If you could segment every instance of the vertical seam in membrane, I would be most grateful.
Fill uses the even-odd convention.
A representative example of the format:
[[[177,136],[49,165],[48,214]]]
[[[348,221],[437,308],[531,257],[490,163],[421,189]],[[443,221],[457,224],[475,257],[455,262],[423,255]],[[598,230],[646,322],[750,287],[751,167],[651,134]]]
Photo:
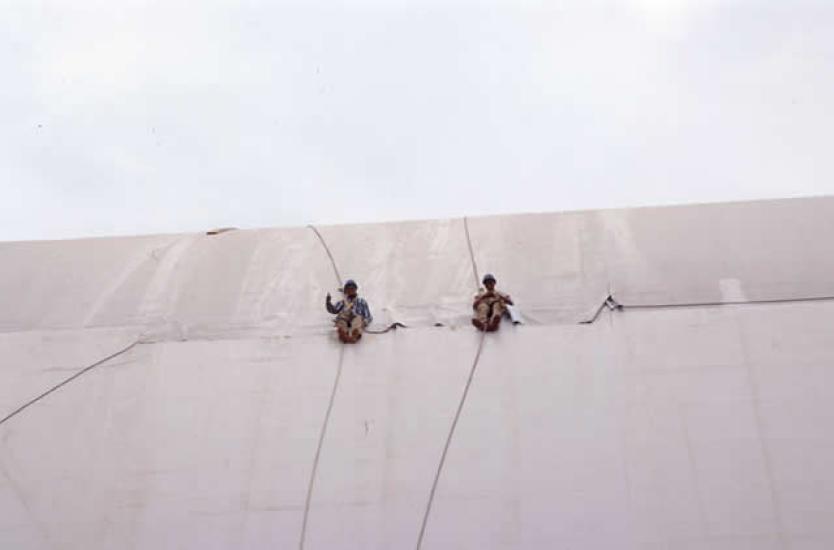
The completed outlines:
[[[433,481],[418,537],[416,549],[421,550],[440,477],[461,415],[483,350],[487,331],[482,331],[477,350],[465,385],[449,430]],[[476,292],[480,286],[477,266],[468,225],[468,219],[464,216],[464,228],[475,280]]]
[[[791,546],[785,535],[785,531],[782,516],[782,507],[780,498],[775,486],[775,477],[773,473],[773,460],[767,443],[760,403],[760,394],[758,380],[751,360],[744,330],[741,323],[737,318],[736,325],[742,346],[745,368],[752,400],[753,416],[768,487],[772,510],[774,514],[778,539],[782,549],[787,550]]]
[[[704,502],[702,485],[696,461],[695,451],[693,445],[685,410],[683,404],[677,403],[677,415],[679,419],[684,439],[688,465],[694,486],[694,491],[698,507],[698,513],[702,532],[706,534],[710,532],[707,519],[707,515]]]

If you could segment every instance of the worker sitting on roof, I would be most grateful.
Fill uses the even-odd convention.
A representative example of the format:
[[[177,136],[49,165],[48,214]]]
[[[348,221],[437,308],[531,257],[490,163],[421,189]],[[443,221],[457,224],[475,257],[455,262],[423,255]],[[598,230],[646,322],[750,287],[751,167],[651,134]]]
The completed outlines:
[[[508,305],[514,305],[509,295],[504,294],[495,290],[496,280],[492,274],[486,274],[483,279],[483,283],[486,288],[482,288],[479,293],[475,296],[473,307],[475,315],[471,323],[480,330],[493,331],[497,330]]]
[[[355,343],[361,338],[364,328],[371,323],[373,319],[367,302],[357,295],[358,286],[354,280],[347,280],[344,285],[343,290],[345,297],[334,305],[331,300],[331,296],[328,292],[326,299],[326,307],[328,312],[336,315],[334,322],[337,328],[340,340],[345,343]]]

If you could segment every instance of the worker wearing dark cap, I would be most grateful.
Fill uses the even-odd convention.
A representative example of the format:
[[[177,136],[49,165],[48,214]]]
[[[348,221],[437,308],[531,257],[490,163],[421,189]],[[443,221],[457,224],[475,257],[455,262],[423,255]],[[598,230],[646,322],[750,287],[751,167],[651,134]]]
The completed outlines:
[[[502,317],[506,310],[508,305],[513,305],[513,302],[509,295],[498,292],[495,288],[497,280],[492,274],[486,274],[483,279],[484,288],[476,295],[473,304],[475,315],[472,320],[472,324],[480,330],[493,332],[498,329]]]
[[[334,305],[329,292],[326,297],[326,308],[329,313],[336,315],[334,322],[337,328],[340,340],[345,343],[355,343],[361,338],[364,328],[371,323],[373,319],[367,302],[357,294],[358,286],[354,280],[350,279],[343,284],[344,298]]]

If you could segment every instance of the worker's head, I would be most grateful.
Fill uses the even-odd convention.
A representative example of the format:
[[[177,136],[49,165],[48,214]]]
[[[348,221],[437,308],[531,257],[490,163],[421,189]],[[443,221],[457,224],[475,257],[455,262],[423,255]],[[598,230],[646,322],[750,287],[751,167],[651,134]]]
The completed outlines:
[[[353,279],[348,279],[343,286],[345,295],[351,298],[355,297],[357,295],[358,287],[357,283]]]
[[[483,282],[484,286],[490,291],[494,290],[496,283],[496,279],[494,275],[487,273],[483,278]]]

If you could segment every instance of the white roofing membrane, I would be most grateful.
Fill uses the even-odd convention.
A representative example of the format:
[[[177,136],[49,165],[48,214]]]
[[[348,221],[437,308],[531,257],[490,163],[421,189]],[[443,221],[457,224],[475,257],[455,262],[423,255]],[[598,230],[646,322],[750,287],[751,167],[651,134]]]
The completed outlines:
[[[834,299],[834,198],[818,198],[714,205],[529,215],[318,228],[342,276],[356,278],[377,319],[375,329],[400,321],[405,327],[344,347],[335,339],[322,299],[337,288],[333,267],[317,235],[309,228],[232,231],[223,233],[0,244],[0,505],[0,549],[346,548],[503,549],[828,549],[834,547],[834,398]],[[482,337],[468,324],[475,281],[472,258],[479,273],[494,272],[528,320]],[[610,295],[623,309],[599,308]]]

